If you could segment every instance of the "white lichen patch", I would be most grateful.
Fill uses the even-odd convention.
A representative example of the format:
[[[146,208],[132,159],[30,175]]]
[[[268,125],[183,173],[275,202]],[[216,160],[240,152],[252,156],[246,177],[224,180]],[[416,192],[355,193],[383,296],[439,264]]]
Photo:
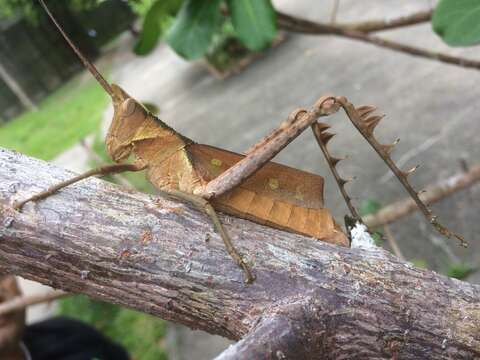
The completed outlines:
[[[366,225],[357,222],[355,226],[351,231],[351,237],[352,241],[351,244],[351,248],[375,248],[375,243],[372,237],[368,231]]]

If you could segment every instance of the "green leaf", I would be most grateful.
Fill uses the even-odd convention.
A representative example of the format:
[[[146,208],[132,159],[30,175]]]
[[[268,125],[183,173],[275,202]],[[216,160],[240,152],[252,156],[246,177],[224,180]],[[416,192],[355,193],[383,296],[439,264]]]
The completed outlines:
[[[432,19],[432,25],[434,30],[448,45],[455,46],[469,46],[480,43],[480,0],[441,0],[435,10]]]
[[[428,264],[426,260],[424,259],[415,259],[417,258],[413,259],[412,258],[411,262],[415,267],[424,269],[428,269]]]
[[[138,55],[146,55],[152,51],[163,34],[166,22],[173,16],[174,16],[180,7],[181,3],[181,0],[156,0],[146,13],[143,24],[141,33],[139,39],[134,48],[134,52]]]
[[[382,207],[380,203],[372,199],[367,199],[360,204],[359,213],[361,217],[367,216],[368,215],[372,215],[378,212],[381,208]],[[383,244],[383,233],[380,231],[376,231],[371,234],[376,246],[381,247]]]
[[[377,247],[381,247],[383,244],[382,233],[377,231],[372,234],[371,235],[373,239],[375,244]]]
[[[359,211],[361,217],[362,216],[373,215],[381,209],[381,204],[376,201],[372,199],[367,199],[361,203]]]
[[[464,279],[473,272],[475,271],[475,269],[468,265],[464,264],[453,264],[451,265],[450,265],[447,271],[447,276],[461,280]]]
[[[269,45],[276,36],[276,13],[270,0],[227,0],[228,6],[231,14],[233,25],[240,40],[251,50],[259,50]]]
[[[206,53],[216,28],[221,25],[221,16],[219,8],[222,0],[185,0],[175,20],[166,37],[168,44],[180,55],[189,60],[195,59],[201,57]]]

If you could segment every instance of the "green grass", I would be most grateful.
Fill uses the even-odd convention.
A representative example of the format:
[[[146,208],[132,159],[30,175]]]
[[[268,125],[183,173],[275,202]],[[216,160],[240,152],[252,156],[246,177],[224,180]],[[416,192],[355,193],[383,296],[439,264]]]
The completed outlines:
[[[99,85],[93,80],[83,83],[76,77],[60,88],[41,102],[38,110],[25,113],[10,121],[0,128],[0,146],[12,149],[34,157],[46,160],[50,160],[78,142],[82,138],[98,129],[103,111],[107,104],[107,96]]]
[[[165,335],[166,327],[166,322],[148,315],[124,308],[106,303],[91,300],[87,297],[82,295],[78,295],[60,300],[59,314],[80,320],[93,326],[101,332],[126,348],[130,355],[133,359],[150,360],[167,360],[167,355],[163,347],[162,341]]]

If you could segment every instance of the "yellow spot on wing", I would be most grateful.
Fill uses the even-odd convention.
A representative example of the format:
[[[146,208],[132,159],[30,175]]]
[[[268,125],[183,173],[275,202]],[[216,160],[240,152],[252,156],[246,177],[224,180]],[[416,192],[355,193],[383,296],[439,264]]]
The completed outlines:
[[[217,166],[218,167],[222,165],[222,161],[218,159],[217,159],[213,158],[215,159],[211,159],[211,163],[213,166]]]
[[[269,187],[273,190],[275,190],[279,188],[279,183],[278,179],[272,178],[271,177],[268,181],[268,183]]]
[[[302,201],[304,200],[304,196],[302,192],[302,186],[298,186],[296,189],[296,191],[295,198]]]

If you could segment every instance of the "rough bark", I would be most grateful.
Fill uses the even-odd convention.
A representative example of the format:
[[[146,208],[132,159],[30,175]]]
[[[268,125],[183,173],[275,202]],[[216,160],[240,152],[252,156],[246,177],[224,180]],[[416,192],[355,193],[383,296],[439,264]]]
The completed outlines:
[[[251,285],[244,284],[242,273],[229,257],[205,216],[180,203],[127,190],[94,178],[76,184],[37,204],[27,204],[22,213],[13,212],[11,203],[72,175],[66,171],[8,150],[0,150],[0,250],[0,269],[71,292],[83,293],[96,298],[130,307],[176,322],[241,341],[221,355],[219,359],[342,359],[472,359],[480,357],[480,287],[445,277],[400,261],[382,250],[365,250],[342,248],[238,219],[222,217],[235,243],[251,265],[258,279]]]

